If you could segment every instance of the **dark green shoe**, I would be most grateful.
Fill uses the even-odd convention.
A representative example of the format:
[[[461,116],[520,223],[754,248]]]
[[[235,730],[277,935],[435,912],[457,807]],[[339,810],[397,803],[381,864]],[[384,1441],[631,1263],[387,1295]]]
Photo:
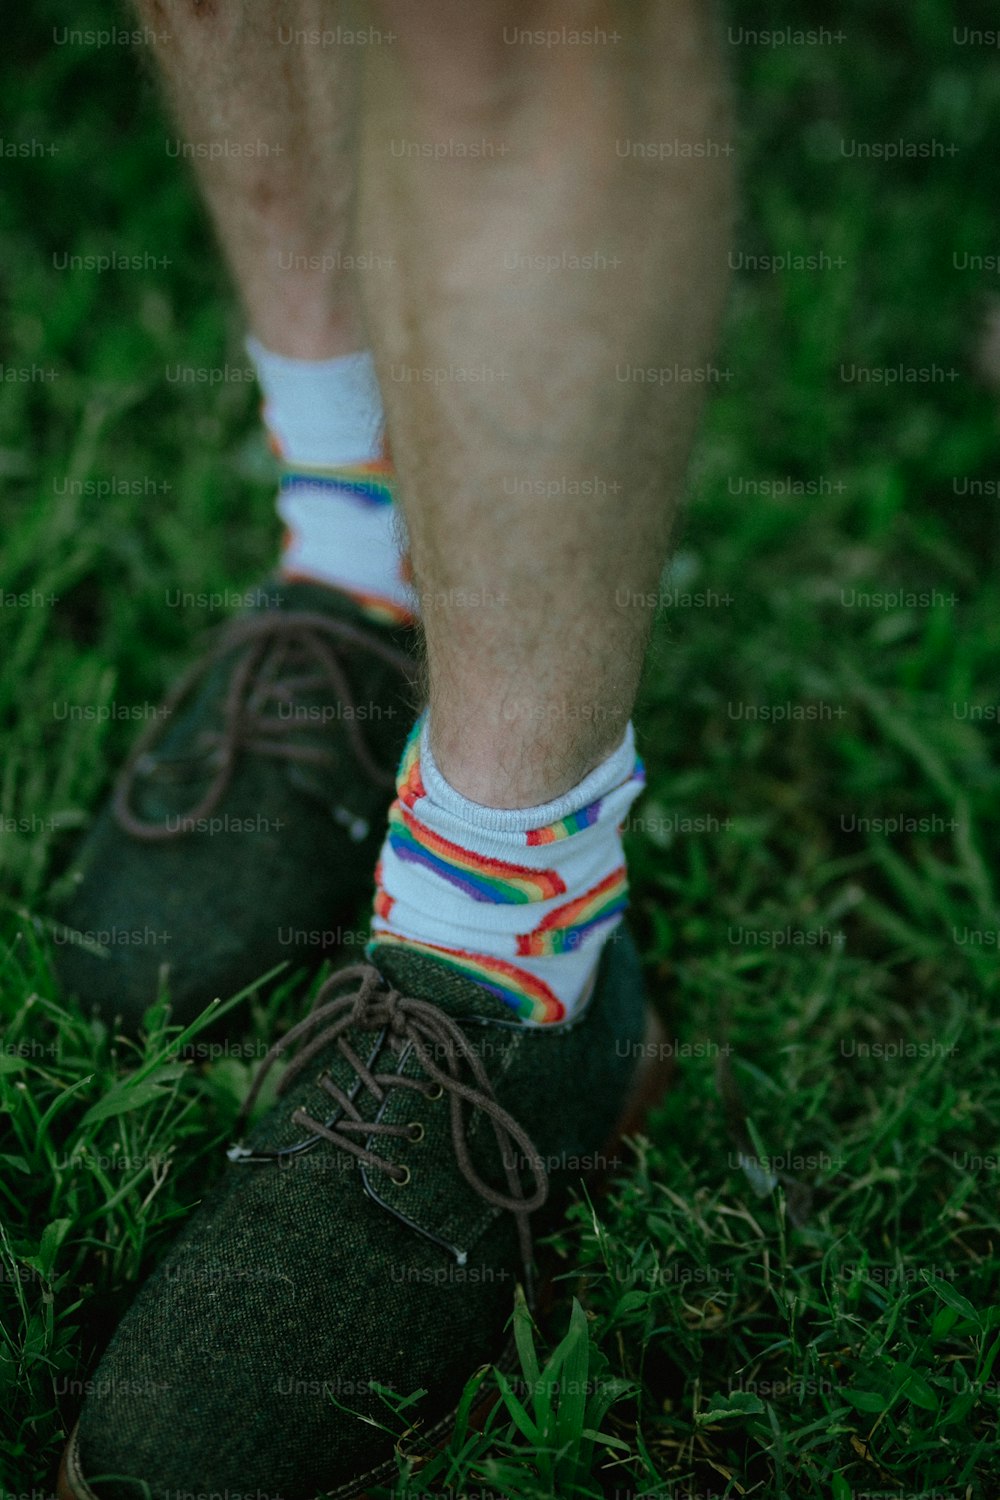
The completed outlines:
[[[77,882],[55,928],[55,969],[64,992],[134,1031],[156,996],[164,965],[175,1020],[185,1024],[215,997],[232,995],[284,960],[315,967],[338,946],[345,907],[369,892],[399,757],[415,712],[407,631],[371,624],[342,593],[317,585],[276,581],[259,590],[261,606],[221,627],[204,657],[178,682],[135,749],[76,860],[70,879]],[[362,945],[365,933],[346,933]]]
[[[516,1284],[532,1286],[532,1235],[563,1211],[568,1192],[611,1146],[640,1081],[646,1017],[638,957],[623,927],[605,947],[593,996],[574,1020],[541,1028],[527,1028],[494,996],[428,957],[376,946],[373,964],[344,969],[322,988],[312,1015],[275,1046],[256,1083],[286,1046],[295,1054],[282,1078],[280,1102],[230,1155],[231,1165],[134,1302],[96,1372],[65,1460],[60,1494],[106,1500],[166,1499],[193,1492],[267,1495],[272,1500],[352,1495],[395,1474],[392,1438],[334,1405],[386,1417],[369,1381],[406,1396],[426,1389],[415,1416],[425,1437],[444,1439],[466,1378],[485,1362],[504,1361]]]

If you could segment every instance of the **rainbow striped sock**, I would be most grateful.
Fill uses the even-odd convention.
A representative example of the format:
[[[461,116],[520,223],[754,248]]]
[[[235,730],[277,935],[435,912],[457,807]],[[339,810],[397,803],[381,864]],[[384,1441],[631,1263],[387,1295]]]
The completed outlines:
[[[628,886],[620,828],[645,779],[630,727],[616,752],[567,795],[541,807],[513,811],[493,809],[469,802],[447,784],[433,760],[425,714],[413,729],[403,755],[377,871],[372,942],[409,946],[449,964],[502,999],[525,1022],[543,1024],[566,1019],[587,995],[601,950],[626,910]]]
[[[298,360],[276,355],[251,338],[246,345],[254,361],[264,396],[263,415],[273,449],[285,467],[278,498],[278,510],[285,526],[280,569],[283,577],[321,582],[349,594],[369,616],[384,623],[411,622],[416,616],[416,599],[408,578],[405,539],[394,501],[394,470],[386,449],[382,404],[371,353],[363,352],[327,360]]]

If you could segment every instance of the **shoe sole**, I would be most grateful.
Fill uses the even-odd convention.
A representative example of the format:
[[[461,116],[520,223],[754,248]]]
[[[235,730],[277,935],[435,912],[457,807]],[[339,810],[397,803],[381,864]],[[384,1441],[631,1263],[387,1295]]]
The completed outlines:
[[[656,1013],[648,1007],[647,1023],[634,1087],[617,1124],[603,1147],[603,1158],[608,1160],[625,1138],[641,1129],[649,1112],[670,1086],[675,1071],[672,1050],[667,1043],[665,1031]],[[77,1422],[63,1452],[55,1489],[56,1500],[101,1500],[87,1484],[80,1467]],[[351,1488],[359,1482],[367,1486],[381,1484],[396,1472],[396,1459],[390,1459],[365,1475],[352,1480],[349,1486],[324,1492],[323,1500],[369,1500],[369,1491]],[[430,1443],[432,1451],[439,1451],[447,1442],[457,1411],[457,1405],[425,1434],[425,1441]],[[469,1419],[471,1425],[479,1427],[499,1398],[495,1392],[474,1407]],[[506,1373],[516,1364],[516,1351],[511,1337],[495,1364]],[[590,1185],[600,1191],[607,1179],[607,1171],[599,1168],[591,1175]],[[541,1281],[536,1306],[552,1287],[552,1276]]]

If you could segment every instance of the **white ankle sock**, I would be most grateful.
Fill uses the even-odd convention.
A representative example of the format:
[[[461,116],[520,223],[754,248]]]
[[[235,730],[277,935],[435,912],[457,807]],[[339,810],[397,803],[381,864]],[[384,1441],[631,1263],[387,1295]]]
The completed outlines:
[[[527,1022],[552,1022],[566,1018],[588,995],[600,953],[627,905],[627,880],[619,828],[645,780],[630,725],[619,748],[570,792],[540,807],[512,810],[490,808],[469,801],[448,784],[433,760],[425,714],[412,732],[401,763],[387,834],[377,869],[373,942],[406,945],[449,963],[500,997]]]
[[[394,471],[386,448],[383,408],[372,356],[366,351],[326,360],[299,360],[271,353],[252,337],[246,341],[264,396],[263,416],[274,450],[286,467],[277,508],[286,526],[280,569],[287,578],[307,578],[333,586],[352,596],[368,613],[383,621],[415,618],[415,595],[408,582],[402,524],[393,502]]]

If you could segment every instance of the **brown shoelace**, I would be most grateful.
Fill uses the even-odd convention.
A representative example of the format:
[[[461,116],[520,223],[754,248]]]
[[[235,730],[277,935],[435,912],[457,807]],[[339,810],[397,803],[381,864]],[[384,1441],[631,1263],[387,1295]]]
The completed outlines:
[[[396,669],[408,680],[413,667],[406,654],[361,628],[316,611],[269,611],[236,619],[223,627],[217,640],[204,657],[183,674],[165,698],[160,716],[140,735],[115,789],[111,808],[120,826],[134,838],[150,841],[173,839],[186,831],[183,825],[213,814],[229,786],[241,751],[297,762],[325,766],[331,759],[324,747],[291,738],[303,725],[294,715],[278,717],[278,704],[292,704],[299,694],[328,689],[345,709],[341,719],[358,764],[376,785],[391,787],[396,769],[377,764],[358,725],[349,678],[341,658],[345,646],[368,652]],[[225,697],[222,730],[203,730],[189,755],[157,759],[152,752],[171,717],[208,670],[224,655],[242,646],[247,648],[235,663]],[[205,794],[170,827],[167,822],[148,822],[133,811],[132,800],[137,780],[152,773],[182,775],[184,768],[208,763],[214,772]]]
[[[410,1089],[432,1100],[449,1095],[452,1142],[458,1167],[464,1180],[488,1204],[511,1212],[516,1219],[522,1256],[530,1277],[532,1257],[529,1215],[546,1202],[549,1182],[540,1155],[523,1128],[497,1101],[485,1068],[459,1025],[431,1002],[406,996],[388,986],[374,967],[358,963],[334,974],[320,989],[312,1013],[269,1048],[240,1113],[237,1129],[241,1133],[271,1067],[290,1047],[296,1049],[276,1091],[282,1095],[322,1049],[334,1042],[365,1089],[381,1105],[392,1088]],[[316,1081],[343,1112],[334,1126],[325,1125],[300,1108],[290,1118],[312,1136],[325,1139],[369,1168],[386,1172],[399,1187],[409,1183],[410,1171],[368,1149],[359,1138],[382,1137],[418,1141],[413,1124],[386,1124],[363,1119],[352,1097],[323,1071]],[[371,1033],[387,1030],[397,1055],[407,1043],[412,1047],[427,1079],[370,1071],[344,1036],[352,1027]],[[482,1180],[473,1166],[466,1136],[464,1108],[478,1109],[490,1120],[504,1167],[509,1194],[501,1193]],[[288,1153],[278,1149],[255,1150],[238,1145],[229,1151],[231,1161],[278,1160]],[[527,1197],[510,1148],[517,1147],[534,1180],[534,1191]],[[461,1081],[463,1062],[475,1082]],[[337,993],[347,984],[356,986],[349,993]],[[444,1061],[439,1068],[431,1049]]]

